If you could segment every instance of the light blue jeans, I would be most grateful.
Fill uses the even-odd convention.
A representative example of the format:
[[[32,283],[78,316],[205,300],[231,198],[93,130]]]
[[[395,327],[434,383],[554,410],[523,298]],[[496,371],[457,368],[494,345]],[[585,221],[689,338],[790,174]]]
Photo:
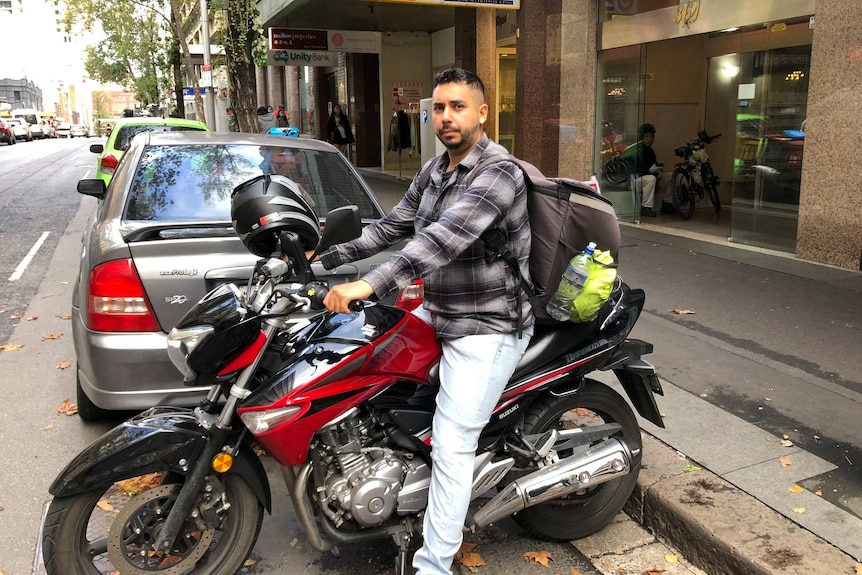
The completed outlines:
[[[423,546],[414,554],[413,565],[419,575],[450,575],[453,560],[462,543],[464,523],[470,502],[475,455],[479,437],[532,336],[533,327],[525,328],[521,340],[516,333],[467,336],[442,342],[442,358],[439,371],[441,383],[436,399],[436,409],[432,426],[432,469],[428,501],[423,527],[424,535]],[[430,324],[430,314],[420,307],[413,313]]]

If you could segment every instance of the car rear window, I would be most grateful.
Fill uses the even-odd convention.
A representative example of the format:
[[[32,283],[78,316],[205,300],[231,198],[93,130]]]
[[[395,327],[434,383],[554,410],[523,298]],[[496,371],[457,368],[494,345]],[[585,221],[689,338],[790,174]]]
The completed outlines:
[[[126,151],[135,135],[144,132],[166,132],[189,131],[201,131],[202,128],[193,127],[162,125],[128,125],[120,128],[117,134],[114,144],[114,149],[122,151]]]
[[[362,218],[379,219],[382,215],[360,182],[340,155],[336,153],[286,147],[247,145],[182,144],[178,145],[150,145],[145,148],[131,182],[124,219],[142,221],[230,221],[230,196],[237,185],[262,174],[277,174],[287,176],[299,185],[319,217],[325,217],[330,210],[347,205],[358,205]]]

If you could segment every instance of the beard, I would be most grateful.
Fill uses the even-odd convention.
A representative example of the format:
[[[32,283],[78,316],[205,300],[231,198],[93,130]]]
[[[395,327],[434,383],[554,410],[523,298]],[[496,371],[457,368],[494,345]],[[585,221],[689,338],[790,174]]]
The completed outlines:
[[[481,125],[465,131],[464,131],[459,128],[448,127],[444,129],[457,131],[460,137],[452,139],[444,139],[442,135],[443,129],[438,132],[437,136],[441,143],[449,150],[455,152],[463,151],[472,146],[476,139],[476,134],[481,129]]]

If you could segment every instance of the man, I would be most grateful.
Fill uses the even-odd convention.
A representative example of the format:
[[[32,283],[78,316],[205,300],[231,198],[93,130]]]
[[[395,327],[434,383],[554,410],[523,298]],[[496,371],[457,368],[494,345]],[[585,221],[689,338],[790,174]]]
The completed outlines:
[[[412,561],[419,575],[449,575],[452,561],[462,542],[462,531],[470,500],[474,460],[479,437],[529,341],[534,321],[531,309],[510,268],[501,261],[486,263],[480,235],[488,229],[501,228],[507,237],[507,246],[518,260],[522,276],[529,281],[530,232],[523,174],[513,162],[497,162],[487,167],[466,187],[467,174],[483,159],[506,152],[482,132],[488,111],[481,79],[466,70],[455,68],[438,73],[433,92],[433,126],[446,151],[426,164],[419,173],[432,170],[426,189],[419,189],[419,177],[414,179],[402,200],[380,222],[366,227],[359,239],[329,249],[320,256],[326,269],[370,256],[399,241],[413,237],[402,250],[358,281],[334,286],[323,302],[329,310],[347,313],[349,301],[380,297],[398,287],[405,287],[418,278],[424,278],[424,307],[413,312],[435,328],[443,350],[432,432],[432,472],[427,510],[424,519],[424,542]],[[519,310],[524,327],[522,337],[518,335]]]
[[[638,177],[635,182],[642,190],[641,206],[640,215],[647,217],[656,217],[656,213],[653,208],[654,204],[656,187],[665,190],[670,180],[663,174],[663,164],[657,161],[655,152],[652,147],[654,143],[656,130],[652,124],[646,123],[638,128],[638,143],[636,148]],[[662,201],[662,213],[674,213],[674,208],[667,198]]]

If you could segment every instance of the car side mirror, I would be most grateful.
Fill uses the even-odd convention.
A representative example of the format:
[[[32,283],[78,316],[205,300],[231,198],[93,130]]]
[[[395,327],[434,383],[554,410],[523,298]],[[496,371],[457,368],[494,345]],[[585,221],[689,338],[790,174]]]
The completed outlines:
[[[91,144],[89,148],[90,152],[97,154],[99,154],[103,152],[105,147],[101,144]]]
[[[77,190],[79,194],[95,197],[100,200],[104,200],[106,193],[106,186],[103,180],[99,179],[83,179],[78,181],[77,186]]]
[[[360,236],[362,229],[358,206],[350,205],[337,208],[328,213],[326,219],[321,240],[316,251],[319,253],[331,246],[349,241]]]

